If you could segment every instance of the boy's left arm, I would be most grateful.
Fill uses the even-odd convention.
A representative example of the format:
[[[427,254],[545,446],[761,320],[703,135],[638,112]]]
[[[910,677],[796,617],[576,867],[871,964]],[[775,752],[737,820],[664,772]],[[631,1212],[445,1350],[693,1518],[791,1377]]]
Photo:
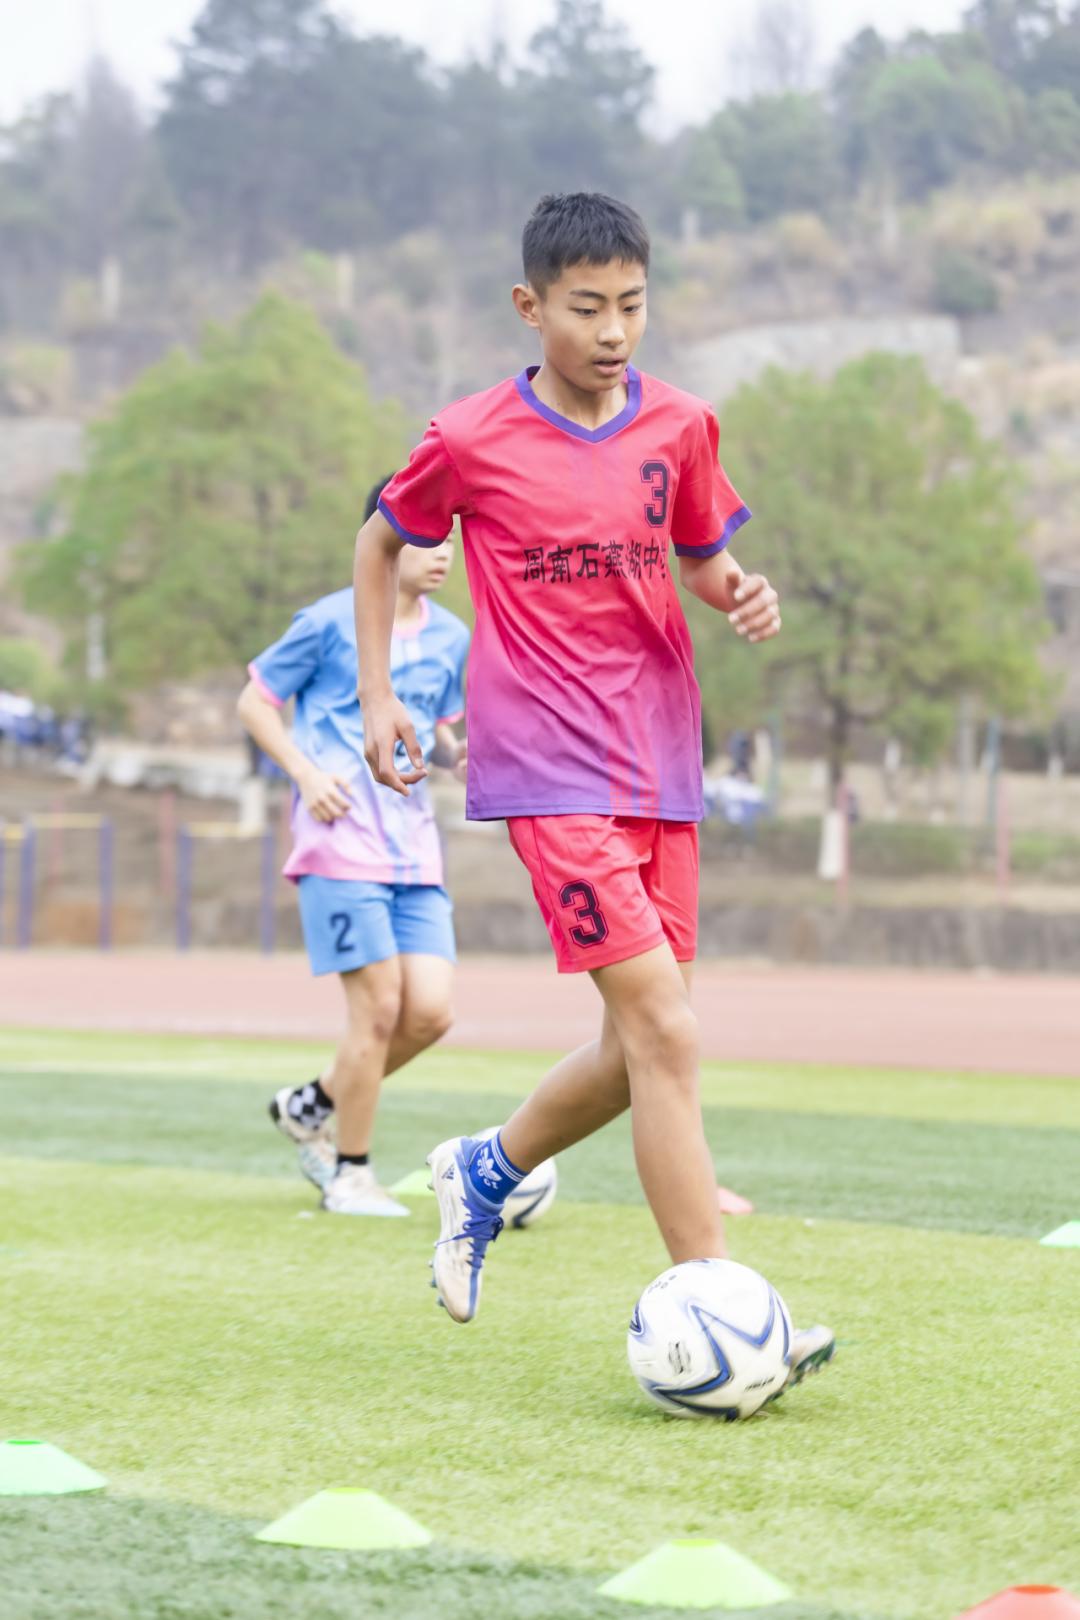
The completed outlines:
[[[679,556],[680,578],[687,590],[711,607],[726,614],[737,633],[754,643],[776,636],[782,626],[778,594],[763,575],[745,573],[732,555],[726,550],[705,558],[697,558],[683,554]]]

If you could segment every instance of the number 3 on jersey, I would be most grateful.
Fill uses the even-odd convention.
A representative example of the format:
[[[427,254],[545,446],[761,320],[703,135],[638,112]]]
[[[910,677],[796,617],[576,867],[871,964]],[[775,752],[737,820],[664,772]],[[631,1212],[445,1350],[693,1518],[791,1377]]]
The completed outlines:
[[[652,498],[645,503],[644,509],[646,520],[652,527],[662,527],[667,519],[670,474],[666,463],[660,460],[650,460],[643,463],[640,469],[641,480],[649,486]]]
[[[596,892],[589,882],[580,880],[565,884],[560,892],[560,903],[567,908],[574,908],[574,916],[579,920],[569,931],[570,938],[576,944],[583,947],[598,945],[608,937],[608,926],[598,903]]]

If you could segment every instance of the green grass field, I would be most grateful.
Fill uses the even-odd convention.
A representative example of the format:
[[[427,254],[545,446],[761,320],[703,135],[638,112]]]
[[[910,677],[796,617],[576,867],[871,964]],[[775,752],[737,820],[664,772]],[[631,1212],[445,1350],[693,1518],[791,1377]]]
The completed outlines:
[[[636,1294],[667,1262],[636,1186],[627,1130],[618,1127],[564,1156],[559,1203],[533,1231],[504,1234],[490,1256],[482,1316],[466,1329],[449,1323],[426,1286],[434,1205],[418,1198],[407,1223],[325,1218],[264,1115],[269,1091],[315,1072],[326,1051],[272,1043],[5,1033],[0,1046],[0,1434],[48,1438],[108,1476],[100,1496],[0,1500],[0,1609],[6,1620],[471,1620],[476,1611],[510,1620],[602,1620],[666,1614],[596,1597],[598,1582],[668,1537],[698,1534],[722,1538],[783,1580],[796,1595],[777,1620],[947,1620],[1003,1586],[1026,1581],[1080,1587],[1074,1355],[1080,1252],[1039,1247],[1038,1236],[1080,1213],[1080,1084],[1042,1079],[709,1066],[704,1089],[719,1178],[755,1200],[756,1214],[730,1224],[733,1255],[767,1273],[800,1320],[829,1320],[841,1339],[836,1364],[753,1421],[735,1426],[673,1421],[645,1403],[625,1367],[625,1328]],[[384,1181],[416,1168],[441,1135],[498,1122],[544,1068],[540,1056],[443,1051],[421,1060],[386,1090],[378,1162]],[[366,1556],[260,1546],[251,1533],[321,1487],[369,1485],[415,1515],[437,1539],[421,1554]]]

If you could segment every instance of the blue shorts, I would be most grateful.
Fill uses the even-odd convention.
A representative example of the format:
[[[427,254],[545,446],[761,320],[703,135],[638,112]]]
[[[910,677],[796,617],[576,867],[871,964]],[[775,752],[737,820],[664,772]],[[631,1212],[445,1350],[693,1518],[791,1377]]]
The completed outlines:
[[[304,940],[314,975],[346,972],[401,954],[427,954],[454,961],[456,957],[452,918],[452,904],[446,890],[437,885],[391,885],[368,881],[335,879],[306,874],[298,879],[299,901]]]

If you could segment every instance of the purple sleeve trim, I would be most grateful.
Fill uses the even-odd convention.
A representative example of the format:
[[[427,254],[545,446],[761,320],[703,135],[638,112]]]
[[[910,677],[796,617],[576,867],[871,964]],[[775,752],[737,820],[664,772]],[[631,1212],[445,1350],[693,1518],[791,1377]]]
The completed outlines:
[[[437,724],[455,724],[461,721],[465,716],[465,710],[462,709],[450,714],[437,717]]]
[[[706,559],[724,550],[734,535],[752,516],[750,509],[744,504],[727,519],[722,533],[718,539],[711,543],[699,546],[676,543],[674,549],[678,556]]]
[[[271,691],[254,662],[248,664],[248,675],[263,699],[279,710],[284,706],[284,701]]]
[[[404,527],[389,508],[384,499],[380,498],[378,505],[378,510],[391,525],[401,539],[410,544],[426,548],[435,548],[443,543],[446,536],[435,538],[416,535]]]

